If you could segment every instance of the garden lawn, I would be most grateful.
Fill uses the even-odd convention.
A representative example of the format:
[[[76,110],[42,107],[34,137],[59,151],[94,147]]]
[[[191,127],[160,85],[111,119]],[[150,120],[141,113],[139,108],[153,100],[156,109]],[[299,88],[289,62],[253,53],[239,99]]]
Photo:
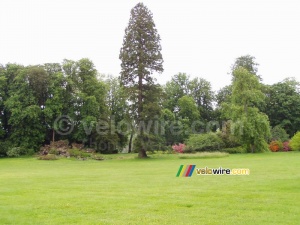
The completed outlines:
[[[300,224],[300,152],[231,155],[223,158],[203,158],[181,159],[173,155],[155,156],[150,159],[143,160],[135,159],[111,159],[100,161],[91,160],[83,161],[72,159],[62,159],[54,161],[45,161],[34,158],[0,159],[0,224],[103,224],[249,224]],[[217,176],[192,174],[192,177],[176,177],[178,169],[181,164],[195,164],[198,169],[206,166],[213,168],[221,166],[225,168],[249,168],[252,173],[247,176],[235,176],[225,175]]]

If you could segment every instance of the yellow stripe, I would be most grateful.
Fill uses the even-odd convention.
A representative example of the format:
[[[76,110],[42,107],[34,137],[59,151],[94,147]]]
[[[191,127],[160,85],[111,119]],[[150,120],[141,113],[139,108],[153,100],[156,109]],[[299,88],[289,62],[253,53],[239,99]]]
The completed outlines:
[[[187,165],[184,165],[180,174],[179,177],[182,177],[183,176],[186,169]]]

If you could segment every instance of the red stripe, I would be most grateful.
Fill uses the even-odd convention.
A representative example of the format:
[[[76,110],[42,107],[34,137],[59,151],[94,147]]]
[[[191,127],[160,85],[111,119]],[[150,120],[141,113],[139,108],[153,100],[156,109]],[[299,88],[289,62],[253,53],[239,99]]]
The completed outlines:
[[[188,169],[185,175],[186,177],[190,175],[189,174],[192,168],[192,165],[189,165]]]

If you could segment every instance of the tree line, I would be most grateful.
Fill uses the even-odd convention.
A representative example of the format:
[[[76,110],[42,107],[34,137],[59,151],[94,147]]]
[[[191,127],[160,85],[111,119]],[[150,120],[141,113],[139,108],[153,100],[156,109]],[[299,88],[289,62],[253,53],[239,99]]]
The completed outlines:
[[[126,29],[119,57],[121,61],[121,72],[119,77],[106,76],[99,73],[90,59],[85,58],[75,61],[66,59],[61,63],[50,63],[26,66],[17,64],[0,65],[0,155],[5,156],[7,151],[14,147],[19,147],[22,154],[31,154],[38,151],[41,146],[57,140],[67,140],[71,143],[81,143],[102,153],[116,153],[126,148],[130,151],[138,151],[140,157],[146,157],[149,150],[163,150],[174,144],[184,143],[195,133],[207,133],[232,126],[229,133],[252,153],[266,149],[267,140],[272,138],[272,129],[284,131],[291,138],[300,128],[300,101],[299,82],[292,78],[285,79],[281,82],[270,85],[262,84],[262,78],[258,73],[258,64],[253,56],[247,55],[238,57],[233,64],[231,70],[232,83],[215,92],[212,89],[210,82],[200,77],[192,78],[186,73],[175,74],[165,85],[158,84],[154,78],[153,73],[163,73],[163,60],[161,52],[160,37],[155,26],[151,11],[140,2],[131,11],[130,19]]]
[[[137,131],[137,105],[133,95],[128,101],[128,94],[122,85],[120,77],[104,76],[97,72],[92,62],[88,59],[82,59],[78,61],[66,60],[61,63],[48,63],[43,65],[27,66],[15,64],[9,64],[0,67],[0,122],[1,154],[5,155],[6,151],[13,146],[22,147],[24,155],[38,151],[40,146],[55,140],[67,139],[71,142],[83,143],[87,146],[93,147],[104,153],[116,152],[130,145],[130,149],[139,148],[139,143],[133,143],[132,139]],[[260,82],[258,77],[253,74],[242,64],[232,71],[232,84],[214,92],[209,81],[199,77],[193,79],[185,73],[179,73],[175,75],[164,85],[155,84],[154,90],[145,90],[143,104],[143,121],[146,128],[152,119],[152,126],[144,136],[144,142],[147,143],[146,150],[152,150],[163,149],[176,143],[184,143],[191,134],[196,133],[214,131],[222,125],[224,121],[241,119],[243,114],[244,124],[254,119],[264,121],[254,129],[281,126],[291,138],[300,128],[300,103],[299,82],[290,78],[271,85],[266,85]],[[107,129],[111,130],[120,123],[127,126],[123,129],[121,125],[112,132],[97,132],[96,125],[100,121],[107,121]],[[66,135],[60,135],[59,129],[69,126],[68,122],[74,122],[72,132]],[[62,121],[61,125],[54,122],[63,115],[67,115],[73,121]],[[155,121],[162,125],[165,132],[155,132]],[[242,59],[251,59],[248,63],[255,64],[253,56],[243,56],[238,58],[237,62]],[[101,124],[98,131],[105,128]],[[233,104],[237,109],[233,111]],[[248,90],[248,94],[243,92]]]

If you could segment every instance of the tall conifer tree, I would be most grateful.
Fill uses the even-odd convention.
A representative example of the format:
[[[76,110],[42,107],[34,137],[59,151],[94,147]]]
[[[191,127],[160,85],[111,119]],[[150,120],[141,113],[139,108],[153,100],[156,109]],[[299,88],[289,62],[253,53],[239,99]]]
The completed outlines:
[[[152,13],[143,3],[138,3],[131,11],[129,23],[126,29],[123,41],[123,45],[120,51],[119,59],[122,61],[121,66],[121,82],[128,94],[128,98],[132,103],[132,111],[135,115],[135,120],[139,126],[144,122],[154,116],[148,109],[147,104],[148,104],[147,97],[151,95],[151,101],[158,101],[158,97],[153,100],[153,94],[160,88],[155,84],[155,80],[152,76],[154,72],[163,73],[163,60],[161,52],[160,37],[155,26]],[[144,143],[147,141],[146,135],[142,128],[139,128],[139,133],[136,140],[139,142],[139,157],[147,157]]]

